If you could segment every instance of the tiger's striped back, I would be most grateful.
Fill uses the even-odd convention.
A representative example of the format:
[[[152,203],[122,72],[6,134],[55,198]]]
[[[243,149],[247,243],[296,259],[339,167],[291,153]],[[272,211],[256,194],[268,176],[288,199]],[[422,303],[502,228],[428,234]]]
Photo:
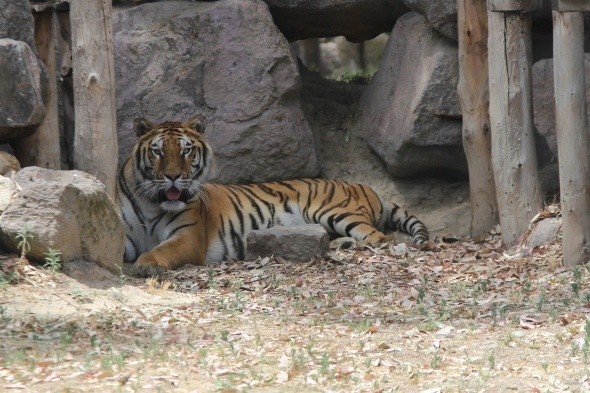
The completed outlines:
[[[417,244],[428,240],[428,233],[424,224],[394,204],[384,204],[379,196],[368,186],[339,180],[309,179],[299,179],[277,182],[243,185],[222,185],[206,184],[205,189],[209,202],[207,208],[208,222],[215,230],[207,255],[207,261],[221,260],[225,257],[243,259],[245,255],[246,239],[249,231],[280,225],[321,224],[330,234],[338,236],[346,236],[371,243],[377,243],[385,239],[384,231],[399,230],[410,235]]]

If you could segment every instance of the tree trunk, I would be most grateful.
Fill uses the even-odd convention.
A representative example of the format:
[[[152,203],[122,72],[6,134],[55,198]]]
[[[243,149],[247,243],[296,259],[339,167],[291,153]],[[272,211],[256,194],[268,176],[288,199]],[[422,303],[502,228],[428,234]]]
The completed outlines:
[[[74,162],[75,168],[88,172],[104,183],[110,196],[114,198],[115,190],[118,153],[115,110],[114,59],[111,16],[112,10],[111,0],[73,0],[70,6],[70,13],[72,33],[72,62],[74,85],[75,117]]]
[[[488,42],[489,60],[490,114],[492,137],[492,159],[497,192],[500,223],[504,242],[509,245],[524,231],[528,228],[530,221],[542,206],[542,198],[538,173],[534,136],[532,101],[532,76],[531,19],[523,14],[516,12],[496,12],[488,11],[489,38]]]
[[[588,262],[590,250],[590,138],[586,108],[584,53],[584,19],[582,13],[553,11],[554,47],[554,76],[556,120],[561,201],[564,265],[571,266]]]
[[[470,227],[471,235],[477,240],[481,239],[498,223],[498,212],[491,156],[491,140],[488,107],[489,103],[487,39],[488,39],[486,5],[482,0],[458,0],[459,62],[460,75],[458,87],[458,91],[462,110],[462,126],[463,144],[468,163],[470,191],[470,197],[472,212]]]

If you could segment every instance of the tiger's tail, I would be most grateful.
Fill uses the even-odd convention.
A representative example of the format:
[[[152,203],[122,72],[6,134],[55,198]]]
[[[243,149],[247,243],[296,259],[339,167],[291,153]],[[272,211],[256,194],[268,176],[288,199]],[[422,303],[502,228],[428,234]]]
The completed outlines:
[[[382,220],[382,225],[385,232],[396,231],[400,231],[412,236],[414,242],[420,244],[429,240],[429,234],[426,225],[413,215],[410,215],[396,204],[392,204],[384,203],[384,214]]]

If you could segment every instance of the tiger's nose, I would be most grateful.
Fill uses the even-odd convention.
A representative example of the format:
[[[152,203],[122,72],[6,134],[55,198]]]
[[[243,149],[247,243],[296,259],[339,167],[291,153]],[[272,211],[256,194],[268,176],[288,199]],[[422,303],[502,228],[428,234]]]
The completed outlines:
[[[174,181],[181,177],[181,173],[179,172],[175,172],[173,173],[165,173],[164,176],[168,179],[172,181]]]

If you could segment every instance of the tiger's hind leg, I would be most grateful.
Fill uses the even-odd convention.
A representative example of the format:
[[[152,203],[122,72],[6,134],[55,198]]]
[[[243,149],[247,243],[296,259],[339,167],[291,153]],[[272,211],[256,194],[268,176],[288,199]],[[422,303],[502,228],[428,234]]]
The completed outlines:
[[[379,231],[376,227],[365,215],[348,212],[345,212],[333,215],[328,218],[326,227],[341,236],[351,237],[358,241],[362,241],[368,243],[373,244],[381,242],[385,240],[386,236],[383,232]]]

